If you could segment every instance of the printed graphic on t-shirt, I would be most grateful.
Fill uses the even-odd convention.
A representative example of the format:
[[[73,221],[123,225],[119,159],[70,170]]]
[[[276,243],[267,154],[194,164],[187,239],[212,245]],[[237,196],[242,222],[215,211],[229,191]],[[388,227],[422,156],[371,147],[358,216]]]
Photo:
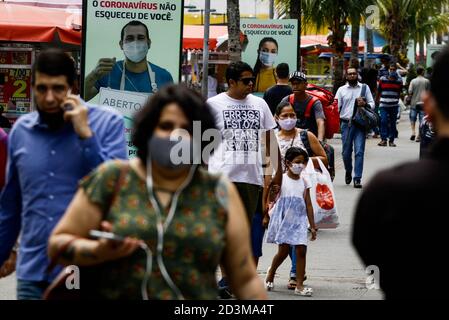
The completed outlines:
[[[225,151],[231,151],[258,152],[259,148],[259,134],[261,114],[259,110],[225,110],[223,112],[224,126],[223,137],[225,144]]]

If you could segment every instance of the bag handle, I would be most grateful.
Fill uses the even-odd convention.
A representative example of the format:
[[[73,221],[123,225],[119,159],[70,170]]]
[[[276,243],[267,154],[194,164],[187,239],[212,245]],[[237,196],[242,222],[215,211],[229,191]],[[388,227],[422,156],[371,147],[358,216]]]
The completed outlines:
[[[113,204],[113,203],[117,197],[117,195],[129,169],[129,164],[121,164],[120,173],[119,179],[117,180],[111,199],[108,204],[107,207],[106,213],[108,213]],[[59,258],[66,249],[76,240],[81,238],[83,237],[78,236],[74,236],[73,238],[69,240],[63,245],[59,248],[55,255],[50,261],[49,265],[46,269],[46,273],[50,273],[55,267],[58,263],[57,262]]]

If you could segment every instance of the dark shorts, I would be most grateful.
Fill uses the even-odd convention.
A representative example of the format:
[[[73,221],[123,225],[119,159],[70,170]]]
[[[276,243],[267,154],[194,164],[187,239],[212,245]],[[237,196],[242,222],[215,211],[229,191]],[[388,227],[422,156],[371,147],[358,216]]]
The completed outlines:
[[[253,218],[257,208],[259,200],[261,199],[262,191],[262,186],[245,183],[234,183],[237,188],[239,194],[245,208],[246,213],[248,218],[248,221],[251,226]]]

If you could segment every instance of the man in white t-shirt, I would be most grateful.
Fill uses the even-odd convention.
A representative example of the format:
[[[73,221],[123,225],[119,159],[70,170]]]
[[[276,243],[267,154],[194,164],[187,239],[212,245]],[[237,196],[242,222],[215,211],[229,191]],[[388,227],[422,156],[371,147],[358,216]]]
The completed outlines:
[[[276,123],[266,102],[262,99],[251,94],[253,85],[255,80],[252,68],[244,62],[230,63],[226,73],[226,79],[229,87],[228,91],[211,98],[207,101],[215,118],[216,126],[222,133],[222,142],[209,160],[209,171],[215,173],[222,173],[235,183],[246,209],[250,224],[255,211],[261,194],[263,185],[262,154],[262,145],[266,145],[266,155],[271,158],[270,153],[270,132],[276,127]],[[276,170],[279,174],[273,179],[273,183],[280,186],[281,180],[281,170]],[[266,141],[262,141],[264,136],[266,136]],[[270,163],[276,163],[275,159]],[[280,166],[280,160],[277,165]]]
[[[282,181],[282,174],[280,153],[273,130],[277,126],[268,105],[263,99],[251,94],[255,80],[252,68],[244,62],[236,62],[229,65],[226,72],[226,78],[229,90],[207,100],[215,119],[216,127],[221,131],[222,141],[209,160],[209,172],[225,174],[236,186],[245,208],[248,218],[249,225],[251,225],[258,203],[262,201],[261,197],[264,184],[262,162],[267,163],[266,157],[270,157],[269,164],[276,170],[276,174],[268,188],[275,192],[279,191]],[[218,283],[221,298],[230,297],[221,293],[229,289],[225,275]],[[270,153],[270,149],[277,151]],[[275,144],[270,147],[270,142]]]

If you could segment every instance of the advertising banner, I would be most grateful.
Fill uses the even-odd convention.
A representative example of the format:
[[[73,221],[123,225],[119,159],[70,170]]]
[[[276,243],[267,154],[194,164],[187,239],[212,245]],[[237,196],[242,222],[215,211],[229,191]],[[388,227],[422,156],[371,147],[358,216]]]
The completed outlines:
[[[432,45],[433,44],[428,44],[426,48],[426,66],[428,67],[432,67],[440,51],[442,51],[445,47],[446,46],[442,44],[438,44]]]
[[[297,37],[298,31],[297,20],[293,19],[277,20],[269,20],[241,19],[241,31],[248,37],[248,44],[245,50],[242,54],[242,60],[250,65],[254,69],[256,78],[255,91],[260,93],[259,95],[263,94],[268,88],[276,84],[275,71],[276,66],[280,63],[288,63],[291,72],[297,69]]]
[[[182,32],[183,0],[152,0],[90,1],[83,0],[83,31],[82,76],[82,95],[87,102],[100,103],[100,89],[105,88],[122,92],[123,96],[121,100],[125,101],[134,93],[143,94],[148,96],[156,92],[165,85],[180,81],[181,74],[182,48]],[[123,109],[112,106],[131,120],[133,114],[125,113]],[[126,121],[126,132],[131,131],[133,121]],[[136,153],[130,150],[130,156]],[[132,144],[128,139],[128,145]]]
[[[32,51],[27,49],[25,50],[6,48],[0,48],[0,106],[3,110],[2,119],[2,127],[8,127],[7,119],[12,124],[19,116],[31,111],[32,96],[31,81]]]

